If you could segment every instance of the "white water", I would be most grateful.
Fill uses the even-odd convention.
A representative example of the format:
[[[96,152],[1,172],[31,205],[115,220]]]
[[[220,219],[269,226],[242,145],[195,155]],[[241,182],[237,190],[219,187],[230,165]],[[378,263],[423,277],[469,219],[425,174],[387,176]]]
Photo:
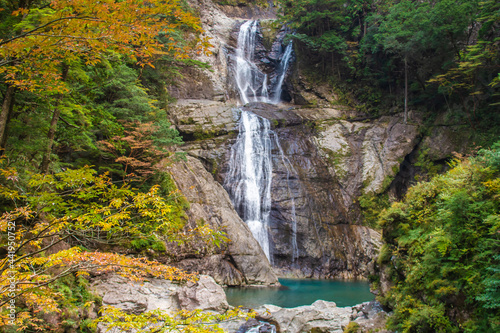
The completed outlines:
[[[272,179],[271,142],[271,133],[269,121],[250,112],[242,111],[239,126],[239,134],[231,150],[229,173],[224,184],[230,195],[236,209],[242,218],[247,224],[269,260],[271,261],[268,230],[269,217],[271,206],[271,183]]]
[[[292,58],[293,46],[291,42],[284,48],[284,51],[280,57],[281,59],[276,69],[277,76],[270,90],[269,88],[270,84],[268,75],[262,72],[255,63],[255,53],[258,33],[260,28],[259,21],[246,21],[240,28],[235,55],[236,59],[235,78],[241,101],[244,105],[250,102],[263,102],[273,104],[278,104],[281,100],[281,92],[283,84],[288,68],[290,62]]]
[[[274,93],[274,97],[271,103],[276,104],[278,104],[281,100],[281,93],[282,87],[291,58],[293,47],[292,42],[290,42],[285,49],[282,59],[280,63],[280,67],[278,72],[279,74],[276,87],[275,88]]]
[[[271,129],[270,122],[266,119],[247,111],[241,111],[241,118],[239,124],[239,133],[235,143],[232,148],[229,165],[229,172],[225,180],[224,185],[230,195],[234,205],[239,214],[249,227],[253,235],[260,245],[269,261],[273,263],[269,235],[269,217],[271,209],[272,155],[273,146],[278,148],[281,160],[287,171],[287,178],[288,194],[291,198],[292,248],[293,248],[292,261],[298,259],[298,251],[296,234],[297,230],[294,199],[289,186],[290,173],[295,171],[284,154],[277,136]],[[259,69],[254,61],[259,21],[247,21],[240,28],[236,53],[235,79],[242,103],[246,104],[250,102],[263,102],[276,104],[280,102],[281,90],[291,57],[292,51],[291,43],[286,47],[278,67],[274,87],[269,87],[268,76]],[[271,90],[273,98],[269,96]]]
[[[236,66],[235,77],[241,100],[245,104],[252,102],[269,102],[269,98],[267,86],[267,75],[263,73],[260,70],[254,62],[254,59],[257,35],[259,28],[259,21],[246,21],[240,28],[237,45],[236,54]]]

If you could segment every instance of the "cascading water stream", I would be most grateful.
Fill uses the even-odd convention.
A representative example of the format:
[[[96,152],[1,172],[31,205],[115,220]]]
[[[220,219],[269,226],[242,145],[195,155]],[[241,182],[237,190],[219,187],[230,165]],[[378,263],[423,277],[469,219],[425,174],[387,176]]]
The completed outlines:
[[[292,208],[291,216],[292,222],[292,234],[293,262],[298,258],[298,250],[296,236],[296,222],[294,198],[288,185],[291,171],[295,172],[283,152],[277,136],[271,129],[269,120],[258,116],[251,112],[241,110],[241,115],[237,139],[231,150],[229,165],[229,172],[224,182],[224,186],[230,195],[236,209],[242,218],[247,224],[269,260],[272,264],[272,256],[269,237],[269,219],[271,208],[272,156],[272,148],[278,148],[280,159],[284,164],[287,171],[287,180],[288,192],[291,198]],[[291,59],[292,47],[291,43],[286,47],[279,63],[275,84],[270,88],[268,84],[268,76],[261,71],[254,61],[259,23],[258,21],[246,21],[240,28],[236,53],[235,78],[241,100],[245,104],[252,102],[263,102],[276,104],[280,102],[281,90],[288,66]],[[269,97],[270,91],[273,98]]]
[[[270,125],[269,121],[250,112],[242,111],[239,126],[239,134],[231,150],[229,172],[224,185],[231,197],[236,210],[247,224],[269,260],[271,260],[268,233],[267,229],[271,205],[271,185],[272,175],[271,146]]]
[[[282,59],[280,63],[280,67],[278,73],[279,73],[276,86],[274,92],[274,98],[273,98],[271,103],[276,104],[278,104],[281,100],[281,93],[282,87],[291,58],[293,47],[292,42],[290,42],[285,49]]]
[[[247,21],[241,25],[238,36],[237,45],[235,52],[236,63],[235,66],[235,79],[242,103],[246,104],[250,102],[263,102],[273,104],[278,104],[281,100],[281,93],[284,80],[285,79],[289,64],[292,58],[293,46],[291,41],[285,48],[281,47],[280,60],[276,67],[276,77],[270,89],[267,74],[263,73],[255,63],[255,54],[257,41],[257,37],[260,28],[259,21]]]
[[[259,28],[259,21],[246,21],[240,28],[237,44],[236,55],[236,64],[235,77],[241,100],[245,104],[252,102],[269,102],[269,98],[267,86],[267,75],[263,73],[257,66],[254,61],[254,57],[256,45],[256,38]]]

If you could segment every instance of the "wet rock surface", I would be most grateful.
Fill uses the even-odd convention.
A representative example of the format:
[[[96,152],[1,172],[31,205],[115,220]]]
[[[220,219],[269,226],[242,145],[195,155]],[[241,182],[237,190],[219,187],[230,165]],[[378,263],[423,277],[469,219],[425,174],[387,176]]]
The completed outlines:
[[[270,227],[272,262],[281,275],[304,277],[327,278],[350,278],[369,275],[373,271],[374,260],[380,245],[380,233],[366,227],[350,224],[359,218],[359,210],[353,209],[353,200],[347,202],[344,198],[345,191],[314,138],[322,133],[309,126],[306,112],[300,113],[291,108],[284,109],[262,103],[253,103],[242,108],[244,110],[251,108],[257,115],[269,119],[280,142],[279,146],[273,147],[272,154],[273,169],[271,194],[272,200],[270,219]],[[220,155],[222,167],[218,171],[218,179],[222,184],[228,171],[228,153]],[[336,111],[315,111],[310,116],[317,121],[329,116]],[[352,197],[359,193],[363,183],[359,182],[353,189]]]

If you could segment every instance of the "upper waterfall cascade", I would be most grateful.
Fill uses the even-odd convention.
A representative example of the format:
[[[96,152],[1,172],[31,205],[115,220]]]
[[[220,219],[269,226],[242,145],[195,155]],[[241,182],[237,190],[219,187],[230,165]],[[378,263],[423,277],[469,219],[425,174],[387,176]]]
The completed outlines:
[[[235,52],[235,79],[241,101],[244,105],[250,102],[262,102],[274,104],[278,104],[281,100],[281,93],[284,81],[290,62],[292,59],[293,46],[291,41],[286,47],[282,47],[280,40],[279,60],[276,66],[275,77],[271,80],[269,76],[261,71],[255,62],[256,46],[260,29],[259,21],[247,21],[241,25],[238,36],[237,45]]]
[[[247,224],[269,260],[272,264],[272,249],[270,244],[269,227],[269,219],[271,210],[272,156],[273,148],[279,155],[279,161],[286,167],[287,181],[295,171],[285,155],[275,132],[271,130],[271,126],[268,120],[248,111],[241,111],[238,136],[231,150],[229,165],[229,172],[224,184],[238,213]],[[276,104],[280,102],[281,91],[287,70],[292,57],[292,43],[284,47],[280,44],[279,60],[271,83],[269,77],[260,70],[254,61],[256,49],[257,38],[260,26],[258,21],[247,21],[241,25],[238,37],[238,44],[235,53],[236,59],[234,71],[234,75],[242,103],[261,102]],[[298,251],[296,235],[297,231],[294,200],[293,195],[288,187],[292,205],[291,218],[292,245],[293,250],[292,261],[298,259]]]

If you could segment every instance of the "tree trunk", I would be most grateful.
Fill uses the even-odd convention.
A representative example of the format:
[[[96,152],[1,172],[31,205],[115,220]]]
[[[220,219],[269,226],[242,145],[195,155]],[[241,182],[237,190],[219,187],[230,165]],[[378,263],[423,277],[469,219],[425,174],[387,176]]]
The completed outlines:
[[[60,108],[56,106],[54,110],[52,118],[47,136],[48,140],[48,143],[42,161],[40,168],[40,171],[45,174],[48,173],[48,169],[50,162],[50,157],[52,150],[52,148],[54,141],[55,134],[57,129],[57,125],[60,115]],[[59,105],[59,99],[58,101],[57,105],[58,103]]]
[[[62,99],[63,95],[61,93],[56,100],[56,105],[52,117],[49,130],[47,135],[48,143],[40,167],[40,171],[45,174],[48,173],[48,170],[50,162],[50,156],[51,154],[58,122],[60,117],[60,107],[59,105]],[[62,73],[62,82],[66,81],[66,79],[69,68],[68,64],[63,64]]]
[[[0,144],[0,148],[1,150],[0,155],[4,154],[8,137],[9,126],[13,112],[13,108],[15,104],[15,94],[14,94],[11,99],[10,106],[8,113],[7,121],[5,129],[1,138]]]
[[[408,70],[407,59],[406,55],[404,59],[405,69],[405,88],[404,107],[404,123],[407,124],[408,112],[407,103],[408,105]]]
[[[3,143],[3,138],[6,138],[6,131],[10,113],[12,109],[12,103],[14,95],[15,90],[15,86],[9,85],[6,92],[2,105],[2,109],[0,115],[0,138]]]

